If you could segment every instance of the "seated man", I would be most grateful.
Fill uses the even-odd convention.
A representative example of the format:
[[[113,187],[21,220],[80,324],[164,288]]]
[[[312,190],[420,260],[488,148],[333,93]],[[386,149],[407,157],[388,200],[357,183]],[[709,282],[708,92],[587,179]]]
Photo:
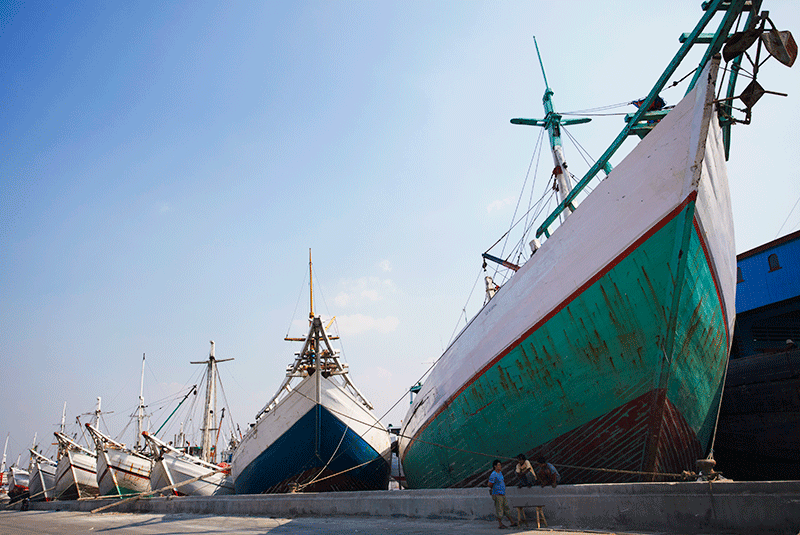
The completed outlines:
[[[539,484],[543,487],[550,484],[554,489],[560,481],[560,475],[556,469],[551,463],[547,462],[544,456],[539,456],[536,463],[535,471]]]
[[[522,488],[523,486],[532,487],[535,477],[532,466],[523,454],[518,454],[517,459],[516,472],[518,480],[518,488]]]

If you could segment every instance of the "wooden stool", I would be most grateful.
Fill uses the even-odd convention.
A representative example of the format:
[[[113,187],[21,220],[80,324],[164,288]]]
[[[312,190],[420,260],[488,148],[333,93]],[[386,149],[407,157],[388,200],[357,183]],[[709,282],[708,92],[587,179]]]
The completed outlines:
[[[545,528],[547,526],[547,520],[544,519],[544,511],[541,510],[544,509],[544,505],[531,505],[531,507],[536,507],[536,527],[541,528],[543,523]],[[528,520],[525,514],[525,506],[516,505],[517,513],[517,525],[520,526],[524,525],[528,526]]]
[[[535,505],[536,510],[536,514],[537,528],[541,528],[542,524],[546,527],[548,527],[543,511],[544,505]],[[517,521],[518,525],[527,524],[526,516],[524,510],[523,506],[517,506]]]
[[[518,526],[527,525],[526,515],[525,514],[524,509],[521,505],[516,507],[517,513],[517,524]]]

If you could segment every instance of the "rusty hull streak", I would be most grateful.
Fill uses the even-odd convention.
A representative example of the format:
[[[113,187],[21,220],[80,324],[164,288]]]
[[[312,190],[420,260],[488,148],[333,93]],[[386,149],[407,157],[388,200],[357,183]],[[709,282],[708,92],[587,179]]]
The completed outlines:
[[[493,403],[494,403],[494,399],[490,401],[473,412],[468,414],[471,417],[476,415],[488,407]]]
[[[681,354],[687,354],[687,344],[690,344],[694,339],[694,334],[700,326],[700,316],[699,312],[706,298],[701,297],[692,313],[692,318],[691,323],[686,332],[681,350]]]
[[[653,302],[659,302],[661,301],[644,266],[641,266],[641,271],[647,286],[650,292]],[[664,306],[659,307],[662,314],[662,319],[666,324],[667,318],[667,314]],[[641,278],[636,279],[641,283]]]

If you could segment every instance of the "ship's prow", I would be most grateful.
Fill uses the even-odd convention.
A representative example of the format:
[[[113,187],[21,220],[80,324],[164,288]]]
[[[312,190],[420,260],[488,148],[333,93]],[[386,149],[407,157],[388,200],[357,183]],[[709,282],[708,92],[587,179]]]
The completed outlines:
[[[530,457],[543,455],[560,464],[565,481],[582,482],[645,480],[691,468],[708,446],[734,321],[735,261],[732,220],[721,135],[713,100],[718,60],[709,62],[697,85],[595,189],[461,333],[439,361],[407,415],[400,446],[407,481],[411,487],[473,486],[485,478],[492,457],[509,459],[521,452]]]
[[[286,377],[276,393],[256,416],[256,421],[238,445],[232,458],[232,470],[237,494],[247,494],[295,491],[377,490],[387,488],[389,477],[390,442],[388,432],[373,413],[372,406],[351,381],[347,365],[339,361],[339,351],[334,348],[319,315],[315,315],[313,303],[313,282],[310,283],[309,331],[305,338],[286,340],[302,342],[303,347],[287,370]],[[314,280],[309,251],[309,281]]]

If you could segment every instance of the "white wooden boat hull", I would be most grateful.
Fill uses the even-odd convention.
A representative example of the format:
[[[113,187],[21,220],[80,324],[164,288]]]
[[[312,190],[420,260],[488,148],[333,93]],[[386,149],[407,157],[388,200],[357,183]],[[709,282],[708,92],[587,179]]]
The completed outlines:
[[[706,452],[715,415],[714,398],[718,395],[732,336],[735,313],[735,258],[732,218],[720,129],[713,108],[713,72],[707,70],[697,85],[594,190],[456,338],[431,372],[405,419],[399,450],[410,487],[469,487],[485,479],[488,458],[510,458],[522,452],[529,456],[546,455],[554,462],[579,468],[565,468],[561,475],[571,483],[634,480],[649,472],[678,472],[694,468],[694,460]],[[626,470],[630,473],[597,471],[593,468]]]
[[[386,489],[388,485],[390,452],[391,445],[388,433],[371,412],[335,383],[327,378],[321,378],[321,404],[315,404],[315,378],[311,376],[303,379],[297,387],[268,412],[264,414],[243,438],[233,454],[232,468],[237,494],[244,494],[286,491],[292,483],[304,485],[313,480],[319,481],[305,489],[316,491],[339,490],[373,490]]]
[[[183,458],[172,452],[166,452],[160,460],[155,461],[151,474],[151,485],[154,491],[197,478],[206,474],[208,475],[199,480],[179,486],[173,490],[167,491],[166,494],[196,496],[227,495],[235,493],[233,479],[230,474],[222,472],[215,473],[207,467],[192,462]]]
[[[98,490],[96,475],[97,465],[96,457],[87,454],[79,451],[67,450],[65,454],[59,459],[56,471],[55,494],[56,499],[65,500],[71,500],[97,496]]]
[[[29,491],[29,485],[30,475],[28,471],[18,467],[13,466],[8,469],[8,494],[11,499],[13,499]]]
[[[120,450],[112,449],[98,450],[97,471],[97,483],[100,495],[122,495],[146,492],[150,491],[150,475],[152,464],[151,460]]]
[[[48,501],[53,499],[56,495],[55,490],[56,466],[57,465],[39,462],[36,462],[30,475],[30,482],[29,489],[31,501]]]

